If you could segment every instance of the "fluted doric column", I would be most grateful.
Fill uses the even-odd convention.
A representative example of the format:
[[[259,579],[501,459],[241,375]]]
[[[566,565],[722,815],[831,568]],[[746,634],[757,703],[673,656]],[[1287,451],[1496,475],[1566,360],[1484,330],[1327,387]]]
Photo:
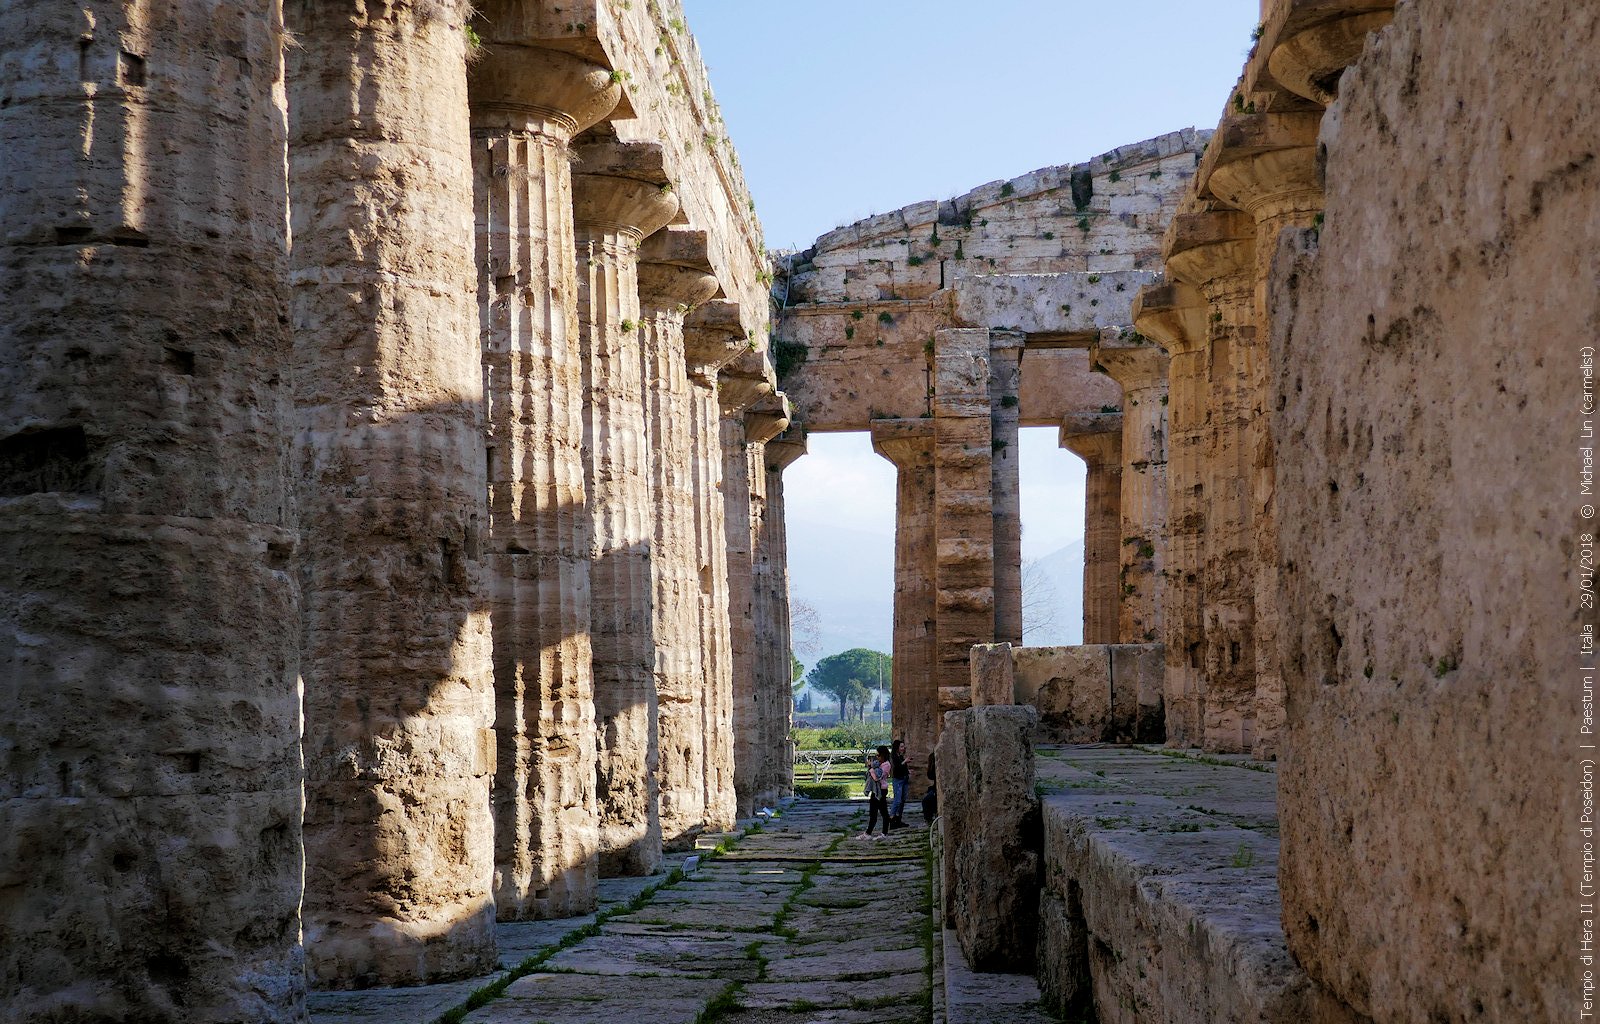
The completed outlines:
[[[897,471],[892,665],[893,725],[895,735],[904,738],[911,758],[924,772],[927,754],[936,748],[942,723],[938,684],[935,670],[937,621],[936,595],[937,549],[934,528],[934,423],[932,419],[893,419],[872,422],[873,449],[893,464]]]
[[[1177,282],[1146,287],[1135,299],[1133,317],[1136,328],[1168,351],[1168,528],[1165,546],[1166,606],[1163,623],[1165,655],[1164,701],[1167,743],[1179,747],[1199,746],[1202,735],[1200,714],[1204,633],[1204,545],[1207,511],[1203,472],[1207,424],[1206,308],[1204,298],[1190,286]]]
[[[1201,486],[1207,496],[1203,578],[1204,606],[1200,745],[1220,752],[1248,752],[1255,737],[1255,612],[1256,558],[1250,485],[1252,460],[1246,444],[1252,394],[1248,383],[1256,332],[1254,324],[1254,226],[1249,218],[1232,210],[1179,214],[1167,235],[1167,274],[1198,289],[1206,300],[1207,425]]]
[[[481,540],[487,517],[481,438],[481,381],[473,250],[465,36],[443,4],[431,14],[411,6],[371,13],[362,2],[287,5],[297,45],[288,51],[297,413],[305,623],[306,884],[305,929],[310,977],[325,987],[412,984],[483,973],[495,966],[491,789],[494,760],[492,649]]]
[[[682,756],[672,763],[663,758],[661,778],[663,832],[668,848],[688,846],[706,821],[705,749],[709,730],[724,717],[711,711],[725,698],[730,758],[733,679],[729,581],[728,503],[724,493],[723,423],[718,382],[721,366],[748,350],[738,303],[714,299],[697,310],[685,325],[685,349],[690,371],[691,397],[690,411],[695,519],[695,536],[699,581],[698,620],[700,687],[692,716],[686,712],[676,730],[683,739],[676,745]],[[691,777],[688,762],[693,758],[697,773]],[[729,801],[733,800],[729,765]],[[663,722],[664,737],[670,724]]]
[[[1120,577],[1121,560],[1122,418],[1119,413],[1068,418],[1059,431],[1059,445],[1081,458],[1086,466],[1083,595],[1083,644],[1114,644],[1119,642],[1122,599]]]
[[[1131,331],[1107,329],[1091,352],[1095,362],[1123,388],[1123,413],[1120,580],[1122,593],[1119,638],[1122,643],[1150,643],[1161,639],[1165,593],[1163,570],[1167,514],[1167,355],[1151,341]]]
[[[748,487],[748,537],[729,537],[730,565],[737,550],[747,562],[749,607],[749,644],[747,650],[736,650],[735,663],[745,670],[735,674],[732,711],[734,784],[737,815],[752,814],[758,801],[770,797],[769,767],[772,709],[770,688],[773,656],[780,645],[787,651],[787,639],[779,639],[769,582],[770,566],[766,563],[769,526],[768,464],[765,453],[766,444],[788,428],[790,414],[786,397],[779,393],[766,393],[744,413],[744,452],[746,463],[743,479]]]
[[[654,632],[654,582],[651,559],[655,536],[650,487],[652,466],[642,374],[643,364],[637,265],[641,240],[665,225],[677,213],[677,198],[659,181],[603,171],[630,171],[660,161],[657,147],[601,143],[583,147],[580,164],[587,172],[574,177],[574,218],[578,257],[579,340],[583,359],[586,504],[594,530],[591,548],[591,628],[597,737],[596,795],[602,844],[618,855],[609,859],[612,867],[638,870],[637,851],[654,843],[649,820],[657,801],[651,785],[658,738]]]
[[[993,642],[1008,642],[1020,647],[1023,641],[1020,494],[1020,452],[1018,441],[1020,410],[1018,396],[1021,380],[1021,359],[1025,336],[1014,332],[991,331],[989,358],[990,384],[992,512],[994,521],[994,623]]]
[[[650,464],[649,488],[654,551],[652,556],[655,714],[646,764],[649,803],[646,816],[635,822],[611,820],[602,834],[601,871],[605,876],[649,874],[660,865],[662,850],[658,783],[659,749],[670,750],[698,724],[703,675],[698,621],[699,579],[695,527],[694,445],[690,408],[693,398],[685,360],[684,315],[717,292],[718,284],[706,259],[704,233],[680,229],[659,230],[644,242],[639,269],[641,374],[645,393]]]
[[[763,377],[761,360],[752,352],[719,373],[720,440],[724,510],[729,632],[730,672],[727,690],[707,690],[707,720],[719,722],[725,710],[730,730],[727,768],[731,773],[734,810],[741,801],[753,801],[753,765],[760,739],[756,727],[755,686],[757,660],[753,563],[754,513],[759,511],[752,499],[751,448],[774,434],[770,415],[750,414],[751,407],[772,393],[771,383]],[[713,791],[708,787],[707,819],[713,815]],[[722,738],[708,733],[707,746],[714,748]],[[719,755],[708,752],[708,769],[716,764]],[[760,487],[759,472],[753,486]]]
[[[590,531],[582,454],[583,367],[578,338],[570,147],[574,134],[612,110],[620,91],[604,68],[562,53],[491,39],[468,84],[471,108],[489,499],[489,544],[496,698],[495,895],[501,920],[543,919],[584,913],[595,905],[596,821],[592,685],[590,662]]]
[[[1226,151],[1209,178],[1210,191],[1253,217],[1256,227],[1254,290],[1256,344],[1251,349],[1248,379],[1253,400],[1246,445],[1252,456],[1252,507],[1256,561],[1256,728],[1252,751],[1257,757],[1275,757],[1285,717],[1285,694],[1277,638],[1280,612],[1278,544],[1275,509],[1276,458],[1269,429],[1271,384],[1277,378],[1269,363],[1265,341],[1270,335],[1268,292],[1278,236],[1286,228],[1309,228],[1323,208],[1324,195],[1315,163],[1321,111],[1246,115],[1223,126],[1228,146],[1240,149],[1237,158]]]
[[[762,765],[756,788],[756,803],[766,805],[793,794],[794,747],[791,739],[793,703],[793,673],[784,476],[786,468],[807,452],[805,434],[792,423],[787,431],[763,445],[766,477],[765,512],[760,533],[755,538],[755,573],[759,609],[758,624],[762,660],[757,686],[761,700]]]
[[[0,1012],[9,1021],[304,1021],[304,975],[299,946],[302,863],[298,594],[293,575],[292,366],[288,312],[282,27],[277,4],[179,0],[158,6],[115,0],[13,0],[0,11],[0,390],[0,688],[7,702],[0,744]]]

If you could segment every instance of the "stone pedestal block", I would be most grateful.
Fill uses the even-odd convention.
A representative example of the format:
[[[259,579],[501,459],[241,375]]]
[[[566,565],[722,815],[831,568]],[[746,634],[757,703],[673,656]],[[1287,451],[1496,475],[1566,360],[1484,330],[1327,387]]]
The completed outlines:
[[[1014,649],[1010,643],[975,644],[970,651],[971,689],[972,706],[1007,705],[1017,703],[1014,692],[1013,671],[1013,659]]]
[[[1034,791],[1033,741],[1039,720],[1034,708],[1022,706],[989,706],[948,713],[938,749],[939,808],[944,824],[944,879],[946,912],[971,967],[981,971],[1030,971],[1034,961],[1040,886],[1040,836],[1039,803]]]

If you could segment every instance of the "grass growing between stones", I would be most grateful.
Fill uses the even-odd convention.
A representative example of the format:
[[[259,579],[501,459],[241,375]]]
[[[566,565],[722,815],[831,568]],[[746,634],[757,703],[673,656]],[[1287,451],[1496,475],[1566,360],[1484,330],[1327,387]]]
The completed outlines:
[[[468,1014],[501,997],[512,983],[542,969],[544,973],[570,973],[543,966],[557,955],[601,933],[601,925],[612,918],[636,912],[644,907],[658,892],[676,885],[687,877],[681,867],[675,867],[659,882],[643,889],[628,901],[597,913],[594,920],[565,934],[557,941],[524,960],[493,981],[473,991],[462,1004],[447,1011],[436,1019],[435,1024],[460,1024]],[[761,832],[761,825],[757,822],[738,836],[722,840],[714,848],[699,852],[702,864],[709,863],[732,849],[741,838]]]

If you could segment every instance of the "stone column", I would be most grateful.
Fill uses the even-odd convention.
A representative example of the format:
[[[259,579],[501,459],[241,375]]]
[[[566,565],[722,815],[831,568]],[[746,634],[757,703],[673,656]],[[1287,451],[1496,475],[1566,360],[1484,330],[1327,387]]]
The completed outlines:
[[[942,329],[935,332],[934,379],[934,514],[937,602],[935,677],[940,696],[940,713],[970,706],[969,648],[974,644],[992,642],[995,628],[993,474],[993,445],[990,390],[990,341],[987,329]]]
[[[893,726],[895,735],[905,739],[909,756],[923,770],[927,754],[937,747],[942,721],[935,668],[936,648],[936,544],[934,532],[934,421],[930,419],[874,420],[872,428],[873,449],[895,465],[897,472],[892,666]]]
[[[1204,298],[1189,285],[1173,283],[1149,286],[1136,297],[1132,313],[1137,330],[1166,347],[1169,357],[1168,529],[1165,544],[1167,606],[1163,620],[1165,657],[1164,703],[1167,743],[1180,747],[1200,746],[1203,735],[1200,710],[1204,685],[1202,675],[1204,632],[1204,548],[1207,501],[1204,485],[1204,459],[1207,425],[1207,387],[1206,308]]]
[[[1250,409],[1246,374],[1255,338],[1253,298],[1254,224],[1233,210],[1180,214],[1168,230],[1166,267],[1170,277],[1199,289],[1207,303],[1206,330],[1207,416],[1201,484],[1207,497],[1202,580],[1204,614],[1201,667],[1202,690],[1198,710],[1201,746],[1218,752],[1246,752],[1252,748],[1255,734],[1255,555],[1245,431]]]
[[[677,213],[677,198],[658,181],[601,172],[633,166],[607,145],[584,147],[579,165],[589,172],[574,176],[574,219],[578,258],[579,344],[583,362],[586,505],[594,529],[591,547],[591,629],[597,738],[596,793],[601,838],[611,870],[638,871],[650,858],[656,837],[649,822],[656,795],[652,790],[652,753],[658,734],[655,666],[652,552],[655,536],[650,487],[652,466],[642,374],[638,256],[641,239],[664,226]]]
[[[606,69],[568,55],[491,37],[469,79],[477,232],[489,504],[489,563],[495,668],[497,767],[494,790],[496,841],[495,896],[502,921],[578,915],[593,907],[596,824],[594,750],[588,741],[594,718],[590,644],[590,525],[585,505],[582,368],[578,339],[570,145],[575,133],[604,116],[617,102],[619,90]]]
[[[7,706],[0,747],[0,998],[9,1021],[303,1021],[304,981],[299,943],[302,864],[298,593],[291,566],[296,537],[290,466],[292,360],[288,314],[282,28],[276,4],[180,0],[159,7],[125,2],[14,0],[0,14],[0,432],[0,684]]]
[[[650,460],[649,495],[652,510],[654,553],[650,563],[653,590],[654,700],[646,761],[647,815],[636,822],[613,821],[602,835],[601,872],[604,876],[650,874],[659,867],[663,847],[659,817],[658,746],[662,730],[672,741],[691,734],[703,691],[698,612],[699,593],[691,404],[694,400],[685,362],[684,314],[714,294],[719,286],[705,258],[705,235],[699,232],[668,228],[653,235],[643,245],[639,267],[641,373],[645,395]]]
[[[722,421],[717,394],[716,363],[708,361],[707,350],[720,344],[721,332],[702,328],[686,329],[686,350],[691,361],[690,433],[691,437],[695,520],[694,524],[698,587],[696,606],[699,675],[692,701],[683,705],[680,716],[660,720],[663,756],[658,771],[663,839],[668,850],[689,847],[705,820],[704,753],[708,697],[732,691],[732,676],[726,506],[723,490]]]
[[[412,984],[482,974],[495,966],[491,778],[494,766],[492,645],[480,539],[487,517],[481,434],[481,377],[474,275],[465,35],[446,4],[429,14],[410,6],[369,14],[365,3],[288,4],[296,45],[288,49],[299,503],[302,526],[300,576],[305,597],[306,931],[308,974],[322,988]]]
[[[758,647],[754,567],[755,535],[760,526],[764,494],[764,463],[760,446],[787,426],[787,406],[781,416],[751,408],[771,395],[771,385],[759,374],[759,360],[745,359],[758,367],[756,377],[738,368],[724,369],[720,379],[722,474],[726,537],[731,666],[730,689],[726,695],[732,746],[728,753],[733,785],[734,811],[754,804],[761,740],[757,703]],[[708,693],[708,709],[719,718],[723,704],[723,693]],[[720,756],[708,753],[708,779]],[[715,791],[708,787],[708,817],[713,813],[710,804]],[[710,733],[707,745],[716,744],[721,737]]]
[[[1237,145],[1245,154],[1231,160],[1227,150],[1209,178],[1210,191],[1246,212],[1256,223],[1254,306],[1257,344],[1249,350],[1248,382],[1253,398],[1246,445],[1252,460],[1252,507],[1256,561],[1256,638],[1255,737],[1251,751],[1259,758],[1275,758],[1285,717],[1285,694],[1277,640],[1280,609],[1278,543],[1275,510],[1276,459],[1269,429],[1275,373],[1268,363],[1265,341],[1270,335],[1268,291],[1278,235],[1286,228],[1309,228],[1323,208],[1324,196],[1316,166],[1321,111],[1244,115],[1227,127],[1230,148]]]
[[[751,620],[750,678],[744,686],[736,675],[733,706],[734,778],[738,816],[748,816],[763,799],[770,799],[771,780],[772,720],[782,709],[772,707],[773,660],[780,647],[787,651],[787,636],[779,633],[778,613],[770,587],[769,514],[767,443],[788,428],[790,415],[786,396],[777,392],[766,394],[745,413],[746,478],[749,488],[749,549]],[[730,551],[736,542],[730,537]]]
[[[995,609],[994,640],[1021,646],[1023,637],[1021,578],[1020,455],[1018,440],[1020,409],[1018,400],[1025,335],[1012,332],[990,331],[991,488],[994,522],[994,575]]]
[[[1123,387],[1121,587],[1122,597],[1119,638],[1122,643],[1151,643],[1162,637],[1165,553],[1163,549],[1167,528],[1167,356],[1154,343],[1133,331],[1107,329],[1093,350],[1093,361]]]
[[[1120,413],[1070,418],[1062,424],[1059,444],[1086,462],[1086,487],[1083,598],[1084,623],[1082,641],[1085,645],[1119,643],[1122,598],[1120,576],[1121,557],[1122,419]]]
[[[757,803],[768,805],[793,794],[794,747],[791,737],[793,702],[793,668],[784,483],[784,470],[807,452],[805,433],[793,425],[782,435],[764,444],[766,479],[766,507],[762,532],[756,539],[756,563],[758,594],[763,595],[764,613],[758,621],[765,623],[768,640],[763,649],[763,670],[758,681],[758,692],[765,697],[762,725],[763,743],[763,775],[758,785]]]

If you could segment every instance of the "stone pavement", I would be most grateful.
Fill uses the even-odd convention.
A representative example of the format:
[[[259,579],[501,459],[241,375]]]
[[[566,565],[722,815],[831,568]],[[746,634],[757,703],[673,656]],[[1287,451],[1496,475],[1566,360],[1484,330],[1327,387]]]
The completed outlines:
[[[323,993],[313,999],[313,1024],[354,1024],[361,1021],[427,1024],[440,1018],[477,1024],[711,1024],[921,1024],[932,1019],[932,936],[926,829],[906,828],[885,839],[858,839],[865,811],[861,802],[798,801],[762,829],[748,833],[720,855],[706,854],[691,874],[630,880],[632,893],[609,892],[598,916],[500,929],[503,962],[516,957],[518,966],[494,979],[375,993]],[[515,939],[515,954],[506,952],[507,939]]]

